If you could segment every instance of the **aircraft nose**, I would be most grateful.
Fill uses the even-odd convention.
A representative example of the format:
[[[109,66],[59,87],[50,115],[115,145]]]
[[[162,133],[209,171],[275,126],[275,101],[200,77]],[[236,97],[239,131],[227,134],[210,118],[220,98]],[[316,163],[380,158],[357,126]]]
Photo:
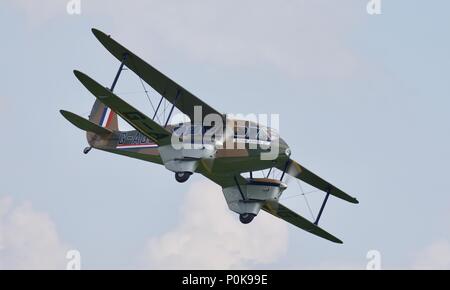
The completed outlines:
[[[284,154],[285,152],[285,155],[289,157],[291,155],[291,151],[289,147],[287,149],[286,147]]]
[[[280,139],[280,145],[279,143],[280,147],[279,146],[280,150],[280,154],[284,154],[289,157],[290,157],[291,153],[291,150],[287,143],[281,138]]]

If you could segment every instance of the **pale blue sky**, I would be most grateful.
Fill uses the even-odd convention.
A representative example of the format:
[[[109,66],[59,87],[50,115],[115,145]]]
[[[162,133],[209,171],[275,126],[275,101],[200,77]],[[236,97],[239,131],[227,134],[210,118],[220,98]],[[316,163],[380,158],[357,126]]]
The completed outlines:
[[[173,232],[174,238],[183,222],[183,209],[190,201],[188,191],[202,191],[201,177],[196,175],[186,186],[176,183],[171,173],[158,166],[97,151],[85,156],[81,151],[86,145],[85,134],[67,123],[59,114],[59,108],[86,115],[95,99],[75,80],[71,70],[80,69],[105,85],[110,85],[119,63],[93,38],[89,28],[95,27],[105,31],[220,111],[238,113],[280,113],[280,134],[290,145],[296,160],[359,199],[357,207],[333,198],[328,203],[321,225],[343,240],[345,245],[334,245],[291,226],[276,223],[268,227],[282,236],[261,235],[255,239],[284,239],[286,243],[268,243],[274,256],[265,262],[253,257],[233,260],[236,267],[265,268],[365,268],[367,250],[374,249],[381,251],[383,268],[450,267],[450,180],[447,176],[450,144],[448,113],[450,106],[450,42],[448,36],[450,3],[446,1],[382,1],[382,16],[369,16],[365,9],[366,1],[265,1],[197,1],[128,1],[121,3],[110,1],[81,1],[83,14],[71,16],[66,13],[66,1],[7,0],[0,3],[1,63],[0,117],[4,147],[0,152],[1,198],[14,200],[10,212],[27,202],[32,204],[31,214],[46,213],[45,221],[55,226],[51,233],[58,238],[57,246],[79,249],[84,268],[174,267],[150,260],[156,256],[146,256],[148,240]],[[0,214],[0,267],[20,267],[28,263],[18,261],[21,251],[38,260],[45,254],[59,256],[50,246],[20,248],[16,239],[7,236],[18,231],[26,241],[29,224],[16,223],[6,212]],[[123,93],[142,90],[137,78],[128,73],[115,91]],[[211,247],[210,260],[227,260],[217,253],[216,238],[204,226],[205,248]],[[130,102],[150,114],[151,110],[144,93],[122,95]],[[309,217],[301,197],[286,200],[287,205]],[[308,199],[317,211],[323,195],[313,195]],[[298,194],[299,188],[293,181],[285,196]],[[239,250],[239,242],[228,246],[227,251]],[[190,257],[193,266],[202,258]],[[253,231],[263,227],[261,223],[253,226]],[[223,200],[220,191],[216,190],[217,199]],[[47,238],[38,234],[33,239]]]

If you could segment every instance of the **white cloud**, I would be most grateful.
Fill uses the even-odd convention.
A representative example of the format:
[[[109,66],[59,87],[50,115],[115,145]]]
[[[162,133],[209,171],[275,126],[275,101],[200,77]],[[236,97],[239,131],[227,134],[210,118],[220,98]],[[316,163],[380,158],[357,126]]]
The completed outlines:
[[[237,215],[229,211],[220,189],[215,185],[209,182],[198,182],[193,184],[186,195],[181,217],[178,226],[161,236],[150,238],[146,250],[146,256],[150,268],[174,269],[227,269],[246,268],[256,265],[262,265],[274,262],[286,252],[288,240],[287,224],[263,212],[258,215],[252,223],[244,225],[239,222]]]
[[[440,240],[431,244],[418,254],[416,258],[414,263],[413,268],[418,269],[450,269],[450,242],[446,240]]]
[[[0,269],[65,269],[66,261],[65,257],[68,247],[62,243],[59,237],[54,224],[48,215],[34,210],[30,203],[26,202],[16,206],[11,197],[0,197]]]

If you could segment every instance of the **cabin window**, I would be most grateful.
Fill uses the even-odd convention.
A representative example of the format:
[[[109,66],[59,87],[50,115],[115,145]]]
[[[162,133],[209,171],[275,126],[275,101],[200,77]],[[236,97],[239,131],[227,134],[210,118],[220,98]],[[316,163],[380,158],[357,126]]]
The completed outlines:
[[[244,126],[238,126],[240,127],[236,127],[236,137],[241,139],[246,137],[246,127]]]
[[[254,140],[256,140],[258,135],[258,128],[253,126],[250,126],[247,130],[247,131],[246,135],[247,139]]]
[[[259,140],[264,141],[270,141],[269,135],[267,131],[267,128],[263,127],[259,129],[259,135],[258,133]]]

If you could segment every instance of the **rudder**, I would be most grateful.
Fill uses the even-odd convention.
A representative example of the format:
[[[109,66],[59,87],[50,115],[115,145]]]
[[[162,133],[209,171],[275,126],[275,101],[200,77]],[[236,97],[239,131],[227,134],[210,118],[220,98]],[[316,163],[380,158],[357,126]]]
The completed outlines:
[[[100,126],[108,129],[112,131],[118,131],[118,121],[117,114],[108,107],[98,100],[96,100],[92,108],[91,112],[89,116],[89,120],[93,123],[94,123]]]

